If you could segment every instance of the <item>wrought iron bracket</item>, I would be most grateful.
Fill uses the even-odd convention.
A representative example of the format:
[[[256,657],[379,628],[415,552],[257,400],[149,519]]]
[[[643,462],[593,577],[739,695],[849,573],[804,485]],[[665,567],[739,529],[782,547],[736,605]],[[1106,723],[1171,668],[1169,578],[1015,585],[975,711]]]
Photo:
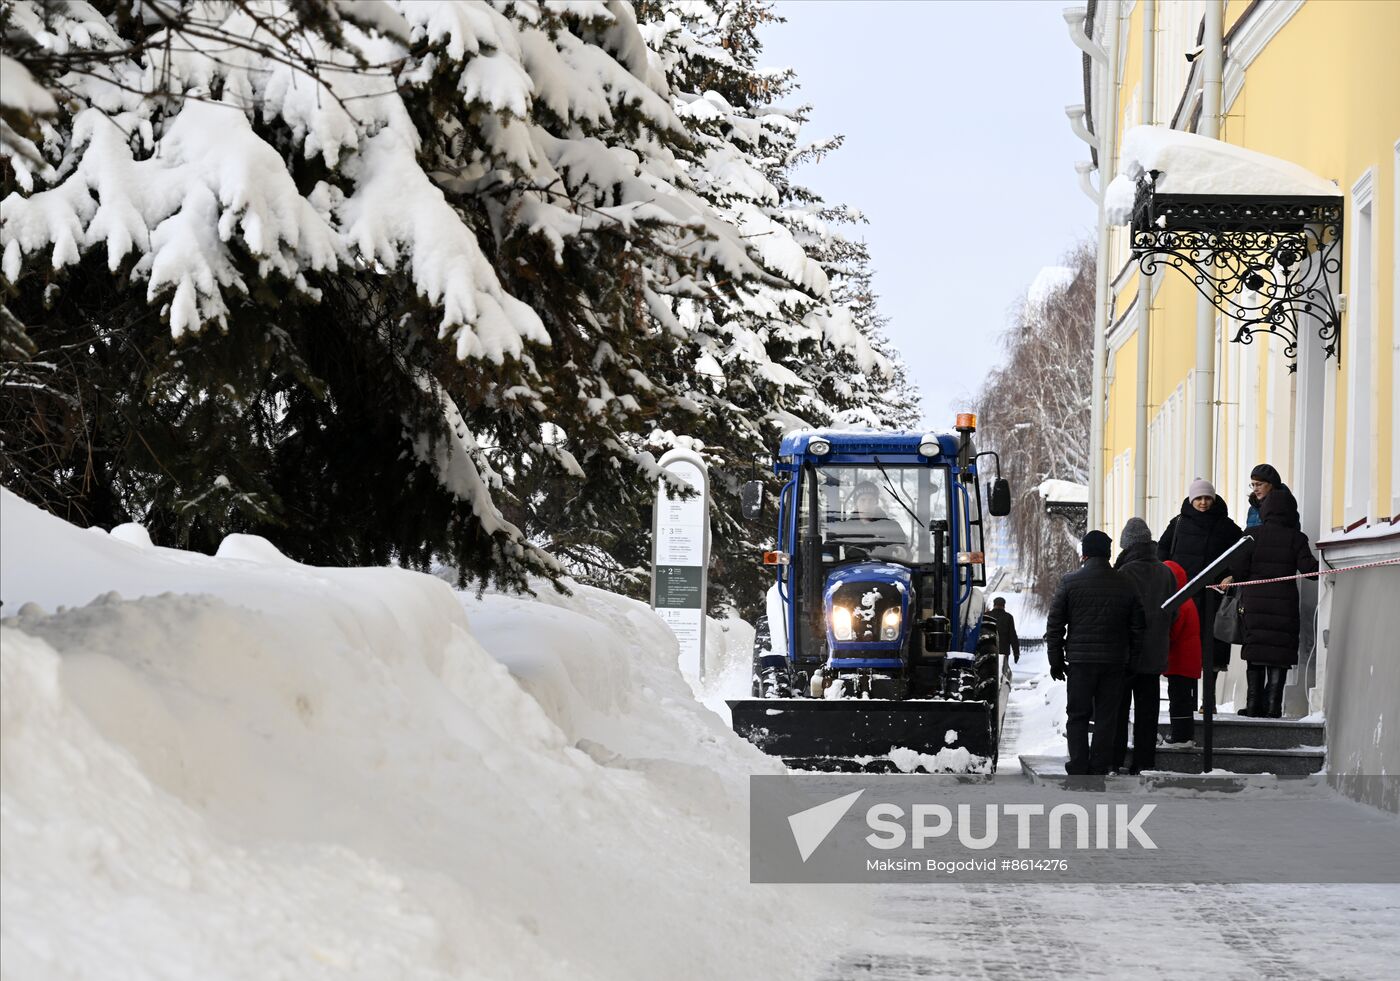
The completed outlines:
[[[1176,194],[1155,192],[1156,171],[1139,177],[1131,226],[1132,252],[1143,274],[1154,275],[1163,264],[1181,271],[1215,308],[1240,324],[1233,340],[1248,344],[1258,332],[1283,337],[1290,371],[1295,371],[1298,346],[1308,329],[1303,318],[1314,318],[1325,356],[1340,358],[1340,320],[1331,284],[1341,280],[1344,202],[1342,197]]]
[[[1088,531],[1088,504],[1081,502],[1056,502],[1046,501],[1044,507],[1047,515],[1064,519],[1076,537],[1081,539]]]

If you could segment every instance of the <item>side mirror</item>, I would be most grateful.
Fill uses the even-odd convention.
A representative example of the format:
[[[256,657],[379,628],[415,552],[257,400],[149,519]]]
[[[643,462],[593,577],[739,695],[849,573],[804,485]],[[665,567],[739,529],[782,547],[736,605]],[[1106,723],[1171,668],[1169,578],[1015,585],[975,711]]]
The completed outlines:
[[[746,520],[756,520],[761,517],[764,503],[765,489],[763,482],[758,479],[744,483],[741,487],[740,495],[741,513]]]
[[[998,477],[992,484],[989,500],[989,512],[992,516],[1003,517],[1011,514],[1011,494],[1008,480]]]

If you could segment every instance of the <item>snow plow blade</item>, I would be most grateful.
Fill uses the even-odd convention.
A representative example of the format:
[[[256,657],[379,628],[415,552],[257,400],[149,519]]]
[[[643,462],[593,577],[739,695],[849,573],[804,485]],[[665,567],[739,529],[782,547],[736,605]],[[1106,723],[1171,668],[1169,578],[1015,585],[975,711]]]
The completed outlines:
[[[790,768],[821,770],[905,770],[915,768],[940,772],[993,772],[995,764],[998,734],[992,707],[987,702],[950,700],[778,699],[729,700],[734,731],[769,755],[781,757]],[[925,760],[912,759],[906,751],[925,756]]]

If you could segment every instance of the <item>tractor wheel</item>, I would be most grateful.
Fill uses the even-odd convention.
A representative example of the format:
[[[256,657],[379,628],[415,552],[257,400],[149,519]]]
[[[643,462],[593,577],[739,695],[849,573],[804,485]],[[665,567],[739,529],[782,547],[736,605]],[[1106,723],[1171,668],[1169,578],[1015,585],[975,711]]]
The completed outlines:
[[[751,693],[754,698],[766,698],[789,697],[790,689],[786,659],[774,656],[772,649],[771,632],[767,616],[762,616],[756,622],[752,667],[752,678]]]

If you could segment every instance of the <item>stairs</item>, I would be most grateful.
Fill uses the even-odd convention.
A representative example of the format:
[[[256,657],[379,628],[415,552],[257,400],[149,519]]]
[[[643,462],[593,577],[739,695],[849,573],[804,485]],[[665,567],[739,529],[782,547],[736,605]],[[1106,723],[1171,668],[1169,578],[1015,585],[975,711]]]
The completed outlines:
[[[1325,764],[1325,723],[1285,719],[1265,719],[1224,714],[1215,716],[1213,727],[1213,769],[1244,774],[1270,773],[1281,776],[1299,776],[1320,772]],[[1198,719],[1195,726],[1195,745],[1187,747],[1157,747],[1155,770],[1180,773],[1202,773],[1203,722]],[[1161,741],[1169,737],[1169,723],[1164,716],[1159,722],[1158,731]]]
[[[1325,765],[1325,723],[1286,719],[1261,719],[1220,713],[1213,719],[1213,775],[1207,780],[1218,781],[1221,773],[1240,775],[1269,774],[1280,777],[1301,777],[1319,773]],[[1189,746],[1170,747],[1159,744],[1170,736],[1167,716],[1159,718],[1159,742],[1152,774],[1202,774],[1203,755],[1200,743],[1203,737],[1203,723],[1198,719],[1195,726],[1195,743]],[[1065,756],[1021,756],[1020,761],[1025,776],[1033,782],[1065,780]],[[1158,776],[1150,779],[1157,784],[1173,778]]]

